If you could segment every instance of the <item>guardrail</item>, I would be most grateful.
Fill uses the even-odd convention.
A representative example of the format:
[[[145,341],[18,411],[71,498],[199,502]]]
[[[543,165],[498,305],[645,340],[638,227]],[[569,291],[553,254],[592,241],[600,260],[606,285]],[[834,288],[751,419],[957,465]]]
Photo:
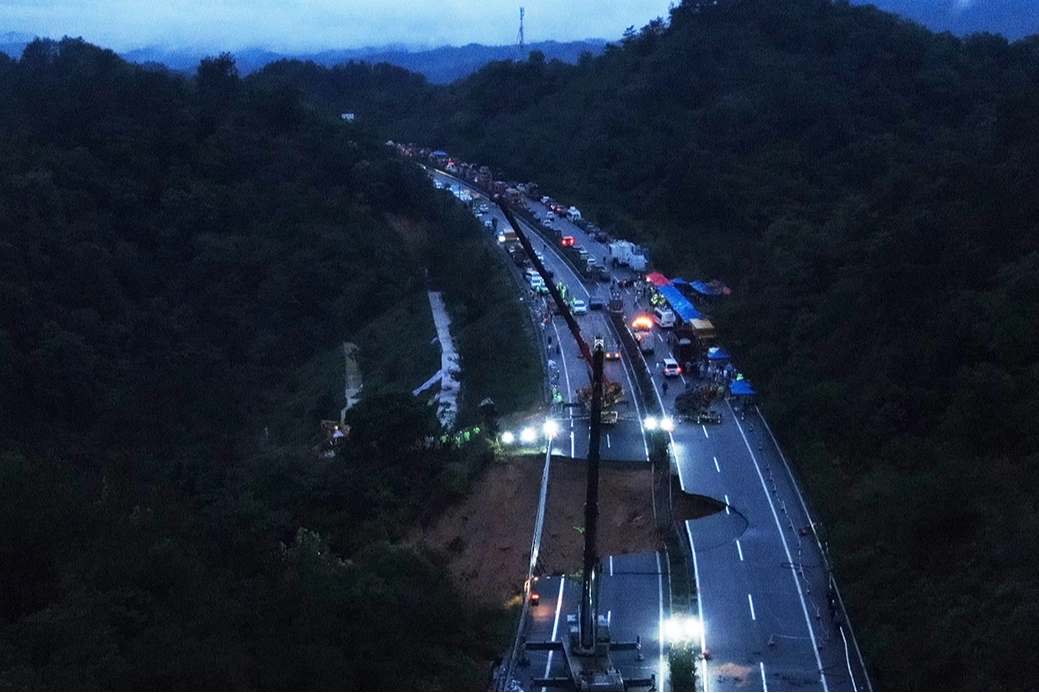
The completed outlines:
[[[585,284],[597,285],[599,281],[595,278],[588,276],[587,269],[580,268],[569,253],[565,252],[558,243],[560,237],[558,233],[545,230],[529,211],[525,210],[513,210],[513,214],[520,218],[545,242],[552,244],[558,255]]]
[[[813,519],[809,508],[809,504],[801,492],[796,472],[790,464],[759,407],[755,404],[755,409],[784,465],[791,484],[799,500],[804,514],[809,523],[810,530],[814,539],[828,577],[828,584],[833,590],[841,610],[845,617],[839,627],[843,633],[845,626],[858,660],[861,671],[865,680],[865,686],[868,691],[873,690],[864,659],[851,625],[850,620],[847,616],[848,612],[836,581],[829,558],[827,549],[818,532],[818,525]]]
[[[494,690],[499,691],[509,690],[523,637],[522,633],[529,611],[529,603],[533,580],[533,576],[538,559],[546,509],[552,450],[552,442],[550,438],[547,444],[539,497],[539,502],[532,542],[527,576],[524,585],[523,600],[517,626],[517,630],[512,649],[506,660],[501,664],[494,682]]]
[[[653,385],[649,373],[649,367],[636,341],[627,327],[624,314],[609,312],[609,319],[631,366],[640,400],[643,404],[645,411],[655,411],[659,412],[659,403],[654,395]],[[642,364],[643,368],[637,368],[638,364]]]

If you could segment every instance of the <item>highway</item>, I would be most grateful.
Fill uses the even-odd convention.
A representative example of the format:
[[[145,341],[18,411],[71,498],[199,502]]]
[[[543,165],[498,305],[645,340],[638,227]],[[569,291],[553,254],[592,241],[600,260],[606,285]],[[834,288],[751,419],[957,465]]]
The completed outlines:
[[[724,502],[725,512],[685,523],[698,590],[697,611],[703,626],[701,645],[711,656],[699,666],[705,691],[748,690],[872,690],[847,622],[837,626],[830,602],[838,600],[805,502],[789,466],[756,407],[741,417],[723,402],[721,424],[678,423],[670,438],[674,462],[682,490]],[[659,635],[670,610],[657,554],[606,558],[615,572],[603,580],[601,608],[610,614],[615,639],[625,640],[628,631],[642,633],[644,660],[626,662],[626,667],[650,666],[663,682],[667,674]],[[671,355],[663,331],[654,327],[655,352],[630,364],[626,358],[608,364],[606,375],[632,393],[633,368],[647,368],[651,374],[657,407],[673,413],[675,396],[700,382],[687,373],[664,380],[660,360]],[[566,632],[566,614],[575,611],[581,585],[564,579],[545,577],[538,588],[543,600],[533,612],[527,639],[548,639]],[[555,317],[543,328],[546,355],[559,371],[559,386],[568,402],[575,401],[575,390],[588,384],[589,373],[561,318]],[[617,424],[606,427],[602,448],[603,458],[639,462],[649,460],[642,404],[629,399]],[[562,279],[577,298],[587,299],[592,290],[608,297],[608,284],[586,286],[561,256],[521,221],[557,281]],[[582,408],[566,407],[564,431],[555,442],[557,453],[583,459],[588,449],[588,420]],[[597,258],[607,256],[608,248],[562,218],[553,224]],[[577,317],[586,339],[600,334],[612,342],[611,325],[600,312]],[[545,653],[532,653],[527,681],[560,664]],[[622,292],[627,320],[639,313],[632,288]],[[548,208],[530,201],[529,210],[542,219]],[[540,300],[525,292],[524,298],[536,313]],[[623,268],[613,277],[628,280],[636,276]],[[638,675],[621,668],[626,677]]]
[[[661,639],[662,622],[668,611],[666,561],[659,553],[642,553],[603,558],[603,572],[600,584],[600,605],[609,623],[614,642],[632,642],[641,635],[641,653],[634,651],[616,651],[612,656],[614,663],[627,679],[656,677],[659,682],[661,673],[666,671],[665,646]],[[568,619],[568,614],[576,614],[581,596],[581,581],[563,576],[544,576],[536,583],[541,599],[539,605],[531,608],[526,635],[528,642],[560,640],[576,622]],[[529,651],[529,662],[516,667],[515,678],[525,690],[536,690],[530,679],[567,676],[561,652]]]

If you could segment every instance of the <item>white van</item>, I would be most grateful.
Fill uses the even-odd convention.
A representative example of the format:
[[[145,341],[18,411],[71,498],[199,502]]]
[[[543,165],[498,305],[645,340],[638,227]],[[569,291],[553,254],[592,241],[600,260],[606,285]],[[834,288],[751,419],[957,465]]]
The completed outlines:
[[[671,309],[662,307],[656,307],[653,311],[653,319],[656,325],[661,328],[673,328],[675,323],[675,317],[674,313]]]

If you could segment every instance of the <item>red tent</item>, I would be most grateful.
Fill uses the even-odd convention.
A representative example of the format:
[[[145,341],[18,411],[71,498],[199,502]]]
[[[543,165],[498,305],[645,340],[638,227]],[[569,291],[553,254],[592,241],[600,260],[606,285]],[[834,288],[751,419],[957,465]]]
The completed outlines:
[[[647,275],[646,280],[659,287],[672,285],[672,282],[659,272],[654,272]]]

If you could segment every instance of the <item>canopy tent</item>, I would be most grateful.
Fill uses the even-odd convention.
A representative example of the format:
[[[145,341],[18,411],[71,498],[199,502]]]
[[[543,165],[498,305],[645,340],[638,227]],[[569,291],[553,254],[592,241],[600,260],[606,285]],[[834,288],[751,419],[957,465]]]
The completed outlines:
[[[730,393],[735,396],[750,396],[758,394],[751,386],[748,381],[740,379],[733,382],[730,387]]]
[[[708,359],[712,361],[731,360],[731,355],[719,347],[710,347],[707,353]]]
[[[676,286],[687,286],[691,284],[683,278],[678,277],[671,280],[671,283]]]
[[[690,283],[691,288],[702,295],[713,295],[710,289],[703,281],[697,280]]]
[[[660,286],[659,291],[664,297],[678,316],[685,322],[689,322],[695,319],[701,319],[701,315],[697,309],[682,295],[678,289],[673,286]]]
[[[654,272],[647,275],[646,279],[658,287],[670,286],[671,282],[665,276],[658,272]]]
[[[692,289],[698,293],[706,296],[731,295],[731,289],[716,279],[708,282],[698,280],[689,283]]]

